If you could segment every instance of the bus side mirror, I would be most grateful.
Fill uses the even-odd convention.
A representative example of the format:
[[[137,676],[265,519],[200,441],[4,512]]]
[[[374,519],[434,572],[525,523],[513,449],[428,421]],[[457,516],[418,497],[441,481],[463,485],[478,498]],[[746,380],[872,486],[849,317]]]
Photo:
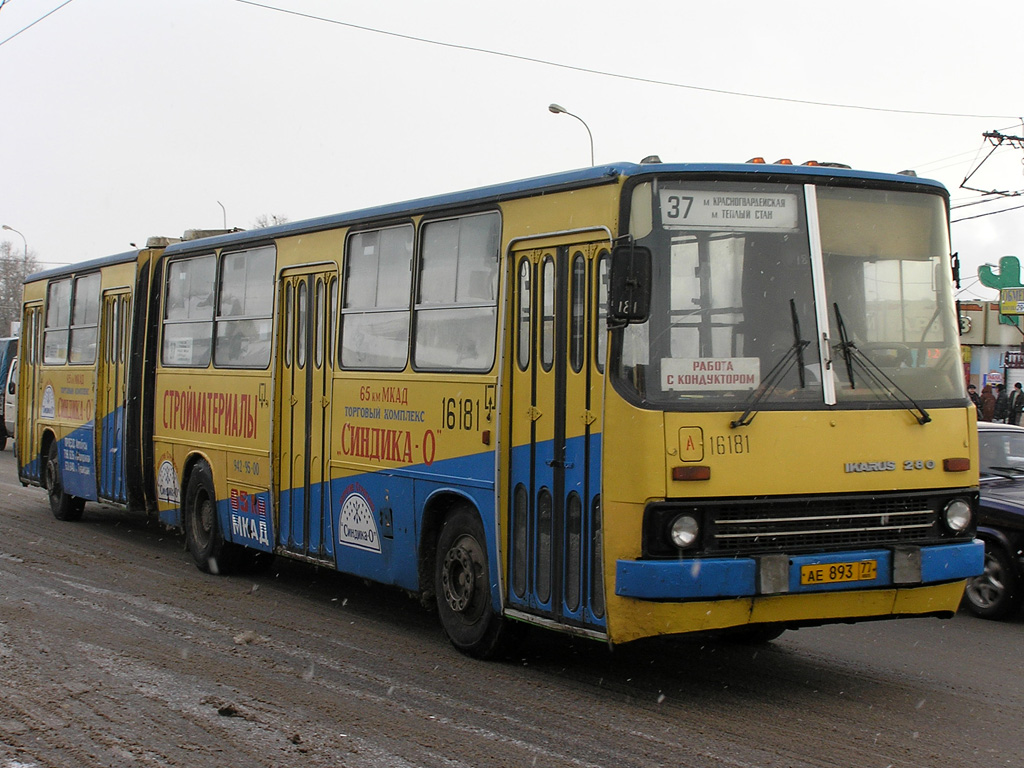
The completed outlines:
[[[650,309],[652,270],[652,257],[650,249],[630,243],[613,248],[609,278],[609,305],[608,318],[610,327],[618,327],[633,323],[642,323],[647,321]]]

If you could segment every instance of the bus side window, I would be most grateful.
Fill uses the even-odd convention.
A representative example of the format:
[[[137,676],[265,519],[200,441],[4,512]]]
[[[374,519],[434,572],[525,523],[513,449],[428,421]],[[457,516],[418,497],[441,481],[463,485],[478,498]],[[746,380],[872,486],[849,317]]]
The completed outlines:
[[[218,367],[251,368],[265,368],[269,363],[271,355],[272,317],[276,252],[273,245],[224,255],[221,272],[214,353],[214,364]]]
[[[399,370],[405,367],[409,344],[409,308],[411,293],[413,228],[410,224],[397,227],[354,233],[348,239],[346,254],[346,273],[340,342],[341,367],[351,369]]]
[[[415,319],[416,326],[414,364],[420,370],[489,371],[493,365],[495,348],[497,275],[500,228],[500,217],[496,212],[427,223],[423,228],[419,290]]]
[[[50,365],[59,365],[66,362],[71,319],[71,278],[50,282],[47,291],[46,315],[43,345],[43,363]]]
[[[162,360],[164,365],[182,367],[208,367],[211,357],[214,307],[213,292],[215,281],[216,258],[214,254],[201,256],[172,262],[169,266],[164,298],[165,318],[163,333]]]
[[[98,272],[76,279],[73,298],[72,321],[70,332],[69,359],[70,364],[90,364],[95,363],[98,334],[101,277]]]

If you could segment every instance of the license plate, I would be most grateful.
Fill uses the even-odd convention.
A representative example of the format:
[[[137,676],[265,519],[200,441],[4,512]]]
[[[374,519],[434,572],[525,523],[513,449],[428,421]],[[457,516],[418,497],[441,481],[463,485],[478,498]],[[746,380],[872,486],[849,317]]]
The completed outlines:
[[[877,560],[865,560],[863,561],[830,563],[826,564],[806,565],[801,567],[801,585],[813,585],[875,580],[877,576]]]

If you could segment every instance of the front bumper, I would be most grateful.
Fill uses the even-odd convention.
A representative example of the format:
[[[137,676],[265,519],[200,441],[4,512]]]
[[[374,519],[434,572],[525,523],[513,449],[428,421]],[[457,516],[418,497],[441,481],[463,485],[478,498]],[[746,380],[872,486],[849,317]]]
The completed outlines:
[[[955,581],[979,575],[983,571],[984,543],[976,539],[970,542],[922,547],[901,547],[803,555],[770,555],[753,557],[663,560],[618,560],[616,567],[615,595],[626,598],[661,601],[685,601],[899,587],[911,587]],[[878,561],[874,579],[820,584],[801,584],[801,570],[804,566],[862,562],[868,560]]]

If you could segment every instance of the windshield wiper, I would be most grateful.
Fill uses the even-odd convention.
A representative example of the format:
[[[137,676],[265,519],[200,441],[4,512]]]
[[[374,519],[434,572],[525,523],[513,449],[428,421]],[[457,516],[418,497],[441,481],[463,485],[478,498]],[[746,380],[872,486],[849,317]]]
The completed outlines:
[[[758,388],[751,397],[746,409],[739,419],[730,422],[731,429],[749,425],[756,415],[758,404],[777,389],[779,385],[792,368],[794,363],[798,365],[799,380],[801,389],[806,387],[803,351],[810,342],[801,338],[799,321],[795,305],[795,300],[791,299],[790,302],[794,342],[783,357],[772,367]]]
[[[845,358],[851,389],[856,389],[853,372],[855,363],[875,386],[909,411],[921,426],[931,421],[930,415],[872,360],[860,350],[847,335],[838,304],[834,302],[834,309],[841,341],[838,347]]]
[[[839,351],[843,354],[850,383],[851,388],[856,388],[854,377],[852,354],[853,345],[847,333],[840,311],[838,303],[834,303],[834,310],[841,342],[838,346]]]
[[[1011,477],[1019,474],[1024,473],[1024,468],[1012,466],[987,466],[981,468],[981,472],[992,472],[998,474],[1000,476]]]

